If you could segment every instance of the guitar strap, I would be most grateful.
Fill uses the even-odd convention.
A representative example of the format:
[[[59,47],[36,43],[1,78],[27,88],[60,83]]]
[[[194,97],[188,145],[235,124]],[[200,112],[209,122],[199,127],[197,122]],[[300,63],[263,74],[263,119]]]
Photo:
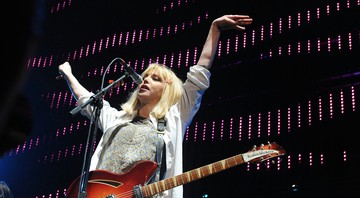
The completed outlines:
[[[165,148],[164,143],[162,135],[163,136],[166,124],[166,122],[164,118],[160,118],[158,121],[157,129],[159,137],[159,140],[157,144],[156,153],[156,159],[158,164],[158,168],[160,172],[159,179],[160,180],[164,179],[165,174],[166,170],[166,157],[162,157],[165,156]]]

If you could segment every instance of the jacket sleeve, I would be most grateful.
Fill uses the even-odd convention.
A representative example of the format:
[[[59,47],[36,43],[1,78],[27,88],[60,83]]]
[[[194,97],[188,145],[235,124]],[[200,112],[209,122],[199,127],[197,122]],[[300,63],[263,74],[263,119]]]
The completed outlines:
[[[105,100],[103,100],[103,104],[101,109],[99,119],[97,120],[97,124],[98,128],[104,132],[115,125],[119,124],[119,122],[124,121],[125,112],[123,111],[119,111],[119,110],[115,108],[110,106],[109,102]],[[89,120],[93,116],[95,116],[94,107],[95,106],[89,104],[89,105],[85,106],[80,112],[83,116],[86,116]],[[78,105],[80,105],[89,100],[92,95],[94,95],[94,93],[89,93],[91,94],[80,97],[78,101]]]
[[[181,110],[180,115],[181,113],[181,118],[184,123],[186,128],[190,124],[193,118],[199,109],[200,107],[202,97],[205,91],[209,88],[210,84],[210,78],[211,74],[210,71],[203,67],[198,65],[193,65],[195,66],[190,67],[189,71],[187,74],[187,78],[184,83],[184,93],[179,104],[180,105],[179,109]]]

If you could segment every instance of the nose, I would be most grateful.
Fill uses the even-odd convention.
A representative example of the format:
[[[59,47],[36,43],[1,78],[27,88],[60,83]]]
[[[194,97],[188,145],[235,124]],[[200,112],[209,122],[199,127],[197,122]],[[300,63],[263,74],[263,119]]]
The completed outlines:
[[[143,78],[143,83],[147,82],[148,84],[148,80],[149,76]]]

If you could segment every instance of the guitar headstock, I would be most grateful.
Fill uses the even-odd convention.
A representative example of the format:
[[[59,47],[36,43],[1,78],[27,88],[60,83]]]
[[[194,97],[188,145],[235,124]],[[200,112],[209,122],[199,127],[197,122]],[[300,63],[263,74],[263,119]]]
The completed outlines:
[[[262,144],[259,146],[255,146],[246,153],[242,154],[242,156],[245,162],[258,163],[259,163],[272,158],[284,155],[286,153],[284,149],[279,145],[277,143],[273,142],[272,143],[268,142],[266,145]]]

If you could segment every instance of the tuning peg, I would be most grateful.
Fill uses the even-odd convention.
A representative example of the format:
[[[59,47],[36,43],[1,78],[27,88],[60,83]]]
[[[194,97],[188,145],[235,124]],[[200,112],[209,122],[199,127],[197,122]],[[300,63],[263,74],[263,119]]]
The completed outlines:
[[[260,146],[263,151],[264,148],[264,144],[261,144]]]
[[[267,142],[269,147],[271,147],[271,144],[269,140],[268,142]]]
[[[253,145],[253,146],[252,150],[255,151],[256,149],[256,145]]]

